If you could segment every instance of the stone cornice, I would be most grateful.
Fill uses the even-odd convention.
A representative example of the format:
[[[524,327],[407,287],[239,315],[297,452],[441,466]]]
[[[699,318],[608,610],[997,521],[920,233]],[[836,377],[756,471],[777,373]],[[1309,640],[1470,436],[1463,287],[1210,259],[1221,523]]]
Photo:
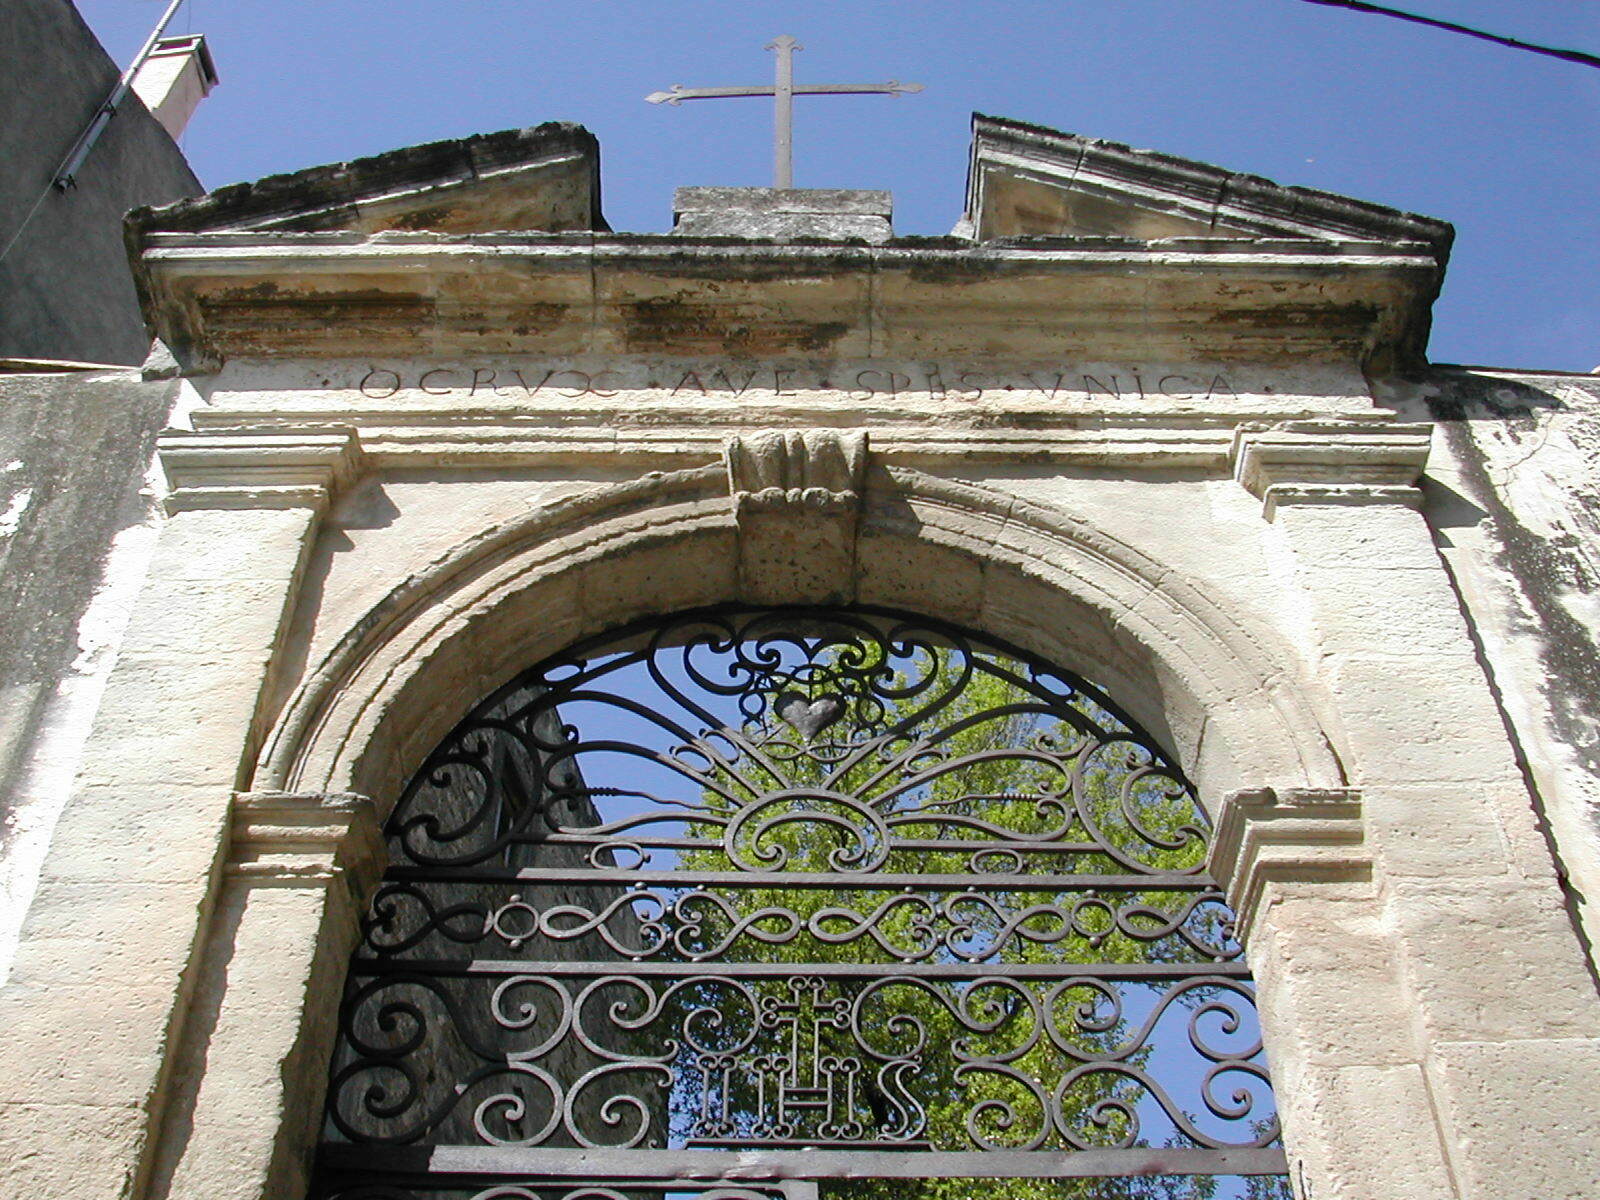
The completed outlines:
[[[797,409],[762,411],[701,408],[677,414],[681,421],[632,423],[629,413],[612,409],[580,415],[547,406],[515,414],[502,411],[332,411],[320,415],[305,407],[286,413],[206,408],[190,414],[198,433],[164,437],[162,459],[194,449],[176,465],[204,467],[206,473],[180,473],[181,485],[224,504],[223,490],[257,488],[301,447],[315,458],[336,442],[349,448],[349,457],[332,456],[332,484],[338,488],[356,470],[449,466],[492,468],[585,462],[670,471],[722,460],[729,440],[751,439],[780,419],[816,428],[819,414]],[[873,458],[887,465],[941,469],[953,465],[1028,462],[1125,472],[1184,470],[1219,477],[1236,474],[1243,455],[1250,456],[1252,490],[1265,497],[1264,470],[1283,470],[1280,491],[1311,468],[1304,463],[1289,466],[1310,441],[1325,466],[1343,458],[1357,465],[1390,455],[1416,454],[1419,427],[1376,420],[1350,423],[1351,435],[1343,444],[1318,444],[1291,421],[1287,437],[1274,430],[1239,433],[1241,413],[1100,417],[1086,422],[1077,414],[1031,415],[1026,429],[933,422],[927,415],[866,408],[856,414],[859,432],[870,431]],[[1346,502],[1395,501],[1380,483],[1360,482],[1347,488]],[[325,487],[319,474],[289,482]],[[1335,485],[1300,483],[1308,495]],[[1385,445],[1389,430],[1399,430],[1396,445]],[[1352,441],[1373,451],[1364,460]],[[1347,428],[1320,421],[1314,428]]]
[[[1431,439],[1430,425],[1350,421],[1336,422],[1302,421],[1264,430],[1242,428],[1235,437],[1233,448],[1234,475],[1240,484],[1261,500],[1269,521],[1280,505],[1295,503],[1330,504],[1405,504],[1415,507],[1421,500],[1416,484],[1427,461]]]
[[[1286,789],[1259,788],[1226,794],[1212,840],[1209,865],[1212,874],[1225,889],[1238,920],[1239,937],[1246,938],[1260,907],[1268,884],[1363,882],[1371,878],[1372,862],[1366,843],[1360,792],[1354,788]]]
[[[212,433],[167,432],[158,441],[158,455],[170,489],[166,502],[168,513],[205,508],[278,508],[305,507],[323,511],[336,492],[358,474],[362,466],[360,442],[354,430],[347,428],[260,432],[249,430]]]
[[[1250,361],[1357,364],[1384,371],[1414,338],[1417,315],[1436,289],[1438,265],[1425,247],[1365,241],[1084,238],[1044,240],[1025,246],[983,246],[952,239],[903,240],[879,246],[853,244],[793,245],[636,235],[388,233],[370,235],[294,233],[169,233],[148,235],[138,263],[151,324],[183,361],[221,361],[250,355],[328,357],[409,355],[422,345],[439,354],[579,354],[735,352],[748,358],[918,356]]]
[[[1200,236],[1150,240],[1119,236],[1056,236],[977,247],[963,238],[905,237],[878,244],[851,241],[794,243],[666,234],[501,232],[466,234],[392,230],[376,233],[227,231],[151,232],[144,237],[142,257],[148,265],[223,275],[275,263],[304,263],[307,271],[338,270],[353,262],[395,272],[439,262],[483,261],[501,258],[546,260],[555,263],[617,263],[668,268],[689,261],[736,264],[747,259],[753,272],[777,262],[890,267],[923,263],[988,265],[992,267],[1195,266],[1214,265],[1249,270],[1280,267],[1433,265],[1425,244],[1360,238],[1313,240],[1287,236],[1244,239]]]

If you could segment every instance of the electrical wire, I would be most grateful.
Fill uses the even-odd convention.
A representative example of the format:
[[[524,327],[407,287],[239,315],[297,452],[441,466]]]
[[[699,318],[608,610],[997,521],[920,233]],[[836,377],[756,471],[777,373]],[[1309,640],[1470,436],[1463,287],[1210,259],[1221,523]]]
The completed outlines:
[[[1394,18],[1468,36],[1510,48],[1522,50],[1600,69],[1600,55],[1532,43],[1459,24],[1359,0],[1304,0],[1304,2]]]
[[[0,251],[0,264],[4,261],[23,234],[44,201],[54,189],[53,184],[47,183],[22,220],[4,246]]]

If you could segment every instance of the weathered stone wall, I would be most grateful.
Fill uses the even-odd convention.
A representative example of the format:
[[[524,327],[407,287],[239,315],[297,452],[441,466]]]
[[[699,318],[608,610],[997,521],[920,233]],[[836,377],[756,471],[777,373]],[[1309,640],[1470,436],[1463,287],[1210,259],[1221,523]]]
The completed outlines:
[[[165,423],[179,385],[172,381],[143,381],[135,374],[0,375],[0,689],[0,980],[6,975],[16,934],[53,826],[66,796],[131,604],[156,536],[159,480],[152,476],[155,437]]]
[[[1600,939],[1600,377],[1484,370],[1441,370],[1412,398],[1413,412],[1438,422],[1424,489],[1427,514],[1529,779],[1572,912],[1581,921],[1593,962]]]
[[[0,356],[133,364],[143,361],[149,347],[122,238],[122,214],[140,205],[167,203],[202,191],[178,146],[135,95],[129,94],[79,172],[76,186],[64,192],[50,186],[55,172],[117,80],[119,72],[69,0],[7,0],[0,8],[0,215],[0,248],[5,246],[27,213],[38,205],[21,236],[0,261]]]

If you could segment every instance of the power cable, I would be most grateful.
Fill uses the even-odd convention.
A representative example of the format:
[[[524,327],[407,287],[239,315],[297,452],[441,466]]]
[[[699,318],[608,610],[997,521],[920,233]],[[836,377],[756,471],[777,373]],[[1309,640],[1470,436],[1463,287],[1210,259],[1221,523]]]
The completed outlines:
[[[1536,44],[1455,23],[1359,0],[1305,0],[1303,2],[1389,17],[1461,34],[1510,48],[1518,49],[1600,69],[1600,56],[1586,52]]]
[[[44,201],[54,189],[53,184],[47,184],[29,209],[0,252],[0,264],[7,257],[30,223]]]

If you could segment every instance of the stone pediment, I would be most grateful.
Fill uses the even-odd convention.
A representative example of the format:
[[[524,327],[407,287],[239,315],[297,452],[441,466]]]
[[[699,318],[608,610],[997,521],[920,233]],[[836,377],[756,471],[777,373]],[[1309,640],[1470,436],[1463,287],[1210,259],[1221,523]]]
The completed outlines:
[[[1298,239],[1421,244],[1443,261],[1454,234],[1449,223],[1326,192],[1289,186],[1180,157],[983,114],[974,114],[964,231],[978,240],[1048,237],[1128,237],[1143,241],[1175,238]]]
[[[370,234],[393,230],[462,234],[508,231],[557,233],[608,229],[599,207],[599,153],[596,138],[580,125],[552,122],[539,126],[418,145],[343,163],[330,164],[232,186],[157,209],[140,209],[129,215],[130,232],[137,241],[153,233],[329,232]]]
[[[408,149],[366,160],[273,178],[129,217],[130,248],[149,326],[189,371],[214,370],[232,358],[516,360],[711,359],[740,374],[751,364],[856,363],[853,375],[902,362],[1008,363],[1023,371],[1055,363],[1311,363],[1382,373],[1419,364],[1451,234],[1446,224],[1222,172],[1203,165],[980,116],[977,122],[970,210],[979,237],[892,237],[885,195],[869,204],[872,229],[833,219],[773,224],[774,212],[740,211],[744,222],[684,220],[671,235],[611,233],[598,212],[597,144],[581,127],[554,125]],[[740,199],[710,191],[690,197],[705,207]]]

